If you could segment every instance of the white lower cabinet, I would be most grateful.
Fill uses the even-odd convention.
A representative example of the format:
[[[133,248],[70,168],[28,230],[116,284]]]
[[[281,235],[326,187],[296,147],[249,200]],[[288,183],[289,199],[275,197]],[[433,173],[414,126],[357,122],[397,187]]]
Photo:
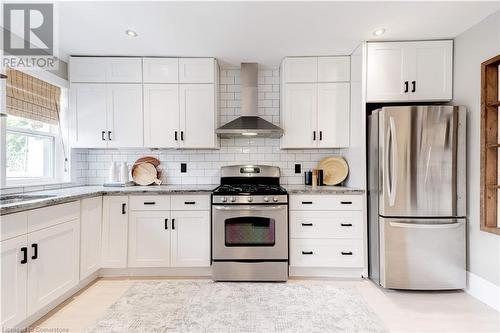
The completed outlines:
[[[63,223],[28,234],[28,257],[30,258],[28,262],[28,281],[27,285],[28,305],[28,315],[31,315],[76,285],[79,280],[79,243],[80,227],[79,220],[74,220]]]
[[[174,267],[205,267],[210,266],[210,215],[209,211],[172,211],[172,218],[171,243],[171,265]]]
[[[1,313],[0,326],[3,328],[11,328],[26,318],[27,310],[27,275],[28,271],[27,258],[27,234],[0,242],[1,288]]]
[[[130,213],[129,228],[129,248],[128,267],[170,267],[170,234],[171,224],[169,211],[152,211],[133,211]]]
[[[122,268],[127,267],[128,220],[128,196],[103,196],[103,219],[102,242],[102,268]]]
[[[102,196],[85,199],[81,200],[81,219],[80,266],[80,280],[84,279],[99,269],[101,265],[102,223]]]

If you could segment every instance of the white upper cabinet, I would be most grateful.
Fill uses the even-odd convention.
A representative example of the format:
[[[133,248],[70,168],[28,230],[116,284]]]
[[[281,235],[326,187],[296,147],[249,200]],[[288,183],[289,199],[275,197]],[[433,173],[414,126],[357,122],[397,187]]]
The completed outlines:
[[[282,65],[281,123],[284,133],[281,139],[281,148],[337,148],[349,146],[350,136],[350,56],[333,56],[331,57],[321,57],[285,58]]]
[[[349,83],[318,83],[318,104],[317,108],[318,112],[317,120],[318,128],[318,147],[322,148],[333,147],[349,147],[350,131],[350,87]]]
[[[180,133],[179,138],[181,147],[192,148],[213,148],[216,142],[215,128],[216,124],[215,99],[214,101],[215,91],[214,84],[180,84]]]
[[[122,84],[116,85],[112,84],[107,86],[108,99],[107,117],[108,131],[106,137],[109,148],[134,147],[143,147],[143,133],[142,84]]]
[[[102,57],[71,57],[69,65],[69,77],[71,82],[76,82],[89,83],[96,82],[121,83],[138,83],[142,82],[142,58],[137,58],[115,57],[116,58]]]
[[[350,56],[333,56],[331,57],[318,57],[318,82],[338,82],[342,81],[346,82],[350,81]]]
[[[289,83],[306,83],[310,82],[312,83],[317,82],[318,78],[318,62],[317,57],[290,57],[283,60],[283,66],[284,82]]]
[[[143,58],[143,83],[179,83],[179,58]]]
[[[179,84],[144,84],[144,144],[146,147],[161,148],[174,148],[178,146],[179,134]]]
[[[397,42],[368,43],[367,84],[367,102],[420,101],[446,101],[452,99],[452,84],[453,42],[449,40],[439,41]]]
[[[215,83],[215,58],[179,58],[179,83]]]

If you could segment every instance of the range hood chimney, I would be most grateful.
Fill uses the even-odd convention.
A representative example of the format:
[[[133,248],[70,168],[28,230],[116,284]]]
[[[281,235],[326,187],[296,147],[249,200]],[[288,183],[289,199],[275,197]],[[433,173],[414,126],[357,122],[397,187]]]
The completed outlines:
[[[241,63],[241,116],[230,122],[218,128],[216,132],[219,136],[225,138],[246,136],[269,137],[280,138],[283,134],[283,130],[277,126],[269,122],[258,116],[258,111],[257,106],[258,96],[257,83],[258,67],[258,63]]]

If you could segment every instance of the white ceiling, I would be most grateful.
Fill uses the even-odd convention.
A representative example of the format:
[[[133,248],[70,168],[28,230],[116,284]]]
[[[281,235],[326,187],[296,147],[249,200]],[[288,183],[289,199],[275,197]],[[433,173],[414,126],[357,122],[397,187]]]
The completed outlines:
[[[382,27],[388,30],[379,40],[453,38],[500,8],[500,2],[308,2],[128,2],[62,2],[58,3],[59,19],[59,41],[62,58],[68,55],[139,55],[162,56],[214,56],[225,66],[239,66],[240,62],[256,62],[269,67],[277,66],[284,56],[297,55],[323,55],[350,54],[361,41],[375,39],[372,34],[375,29]],[[123,32],[130,28],[140,35],[136,38],[130,38]]]

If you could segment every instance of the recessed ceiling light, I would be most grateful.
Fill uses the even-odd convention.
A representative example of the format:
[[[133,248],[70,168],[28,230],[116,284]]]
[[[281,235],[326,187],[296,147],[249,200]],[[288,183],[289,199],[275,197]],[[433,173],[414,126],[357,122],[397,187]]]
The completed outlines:
[[[377,37],[383,35],[386,31],[386,29],[384,28],[378,28],[380,29],[376,29],[373,33],[373,35]]]
[[[127,30],[125,31],[126,35],[128,35],[130,37],[137,37],[138,35],[135,31],[131,30]]]

